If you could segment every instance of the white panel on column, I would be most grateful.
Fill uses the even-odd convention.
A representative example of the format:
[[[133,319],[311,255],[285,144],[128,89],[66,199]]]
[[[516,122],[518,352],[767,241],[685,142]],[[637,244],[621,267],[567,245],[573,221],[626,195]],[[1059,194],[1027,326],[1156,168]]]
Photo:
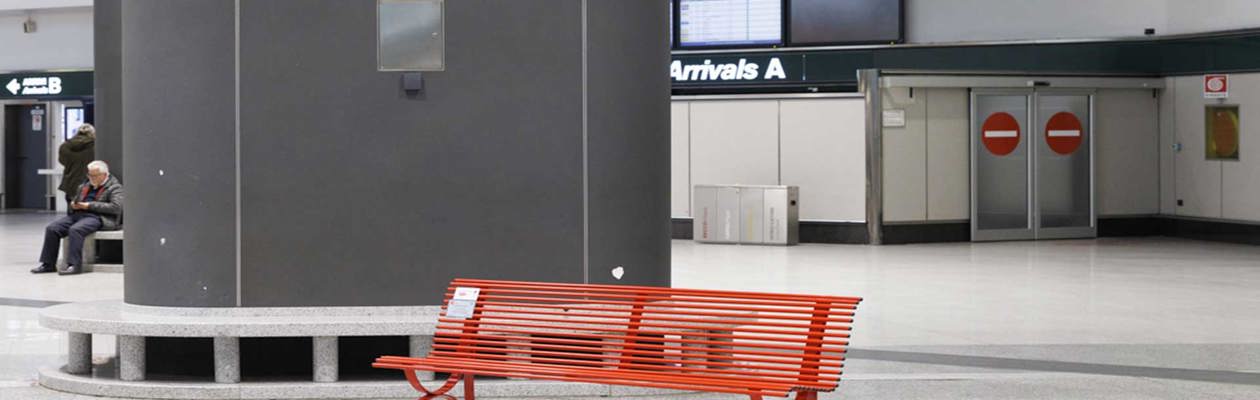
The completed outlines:
[[[779,156],[778,101],[694,101],[691,106],[691,186],[698,184],[750,184],[779,185]]]
[[[781,102],[780,126],[781,130],[782,185],[800,186],[800,220],[850,221],[855,222],[865,221],[865,101],[859,98],[837,99],[785,100]]]
[[[1208,101],[1202,97],[1202,76],[1190,76],[1174,78],[1177,93],[1176,104],[1176,139],[1184,147],[1175,155],[1176,183],[1176,199],[1183,202],[1182,206],[1177,207],[1177,215],[1214,218],[1221,218],[1221,161],[1207,161],[1205,156],[1204,117],[1204,107]]]
[[[905,110],[905,127],[884,127],[882,135],[884,220],[889,222],[908,221],[923,221],[927,219],[927,153],[925,114],[925,102],[922,98],[922,90],[913,91],[907,88],[884,89],[884,111]]]
[[[922,90],[926,102],[927,162],[927,219],[939,221],[946,220],[964,220],[970,218],[970,204],[969,99],[967,89],[934,88]]]
[[[1158,103],[1151,89],[1104,89],[1096,92],[1095,101],[1095,170],[1098,210],[1098,215],[1142,215],[1159,213],[1159,146]]]
[[[671,214],[675,217],[691,217],[690,206],[691,202],[690,183],[690,115],[689,110],[690,102],[676,101],[671,104]]]
[[[1237,104],[1239,108],[1241,129],[1239,133],[1240,140],[1239,161],[1230,161],[1222,162],[1222,217],[1228,219],[1255,221],[1260,221],[1260,164],[1260,138],[1260,118],[1256,117],[1260,108],[1260,74],[1231,74],[1230,79],[1230,97],[1227,104]]]

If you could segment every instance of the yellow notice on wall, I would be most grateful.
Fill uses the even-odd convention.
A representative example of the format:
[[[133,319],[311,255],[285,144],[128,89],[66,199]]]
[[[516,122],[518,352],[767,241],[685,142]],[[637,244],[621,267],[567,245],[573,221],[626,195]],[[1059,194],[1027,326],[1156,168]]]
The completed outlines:
[[[1206,158],[1210,160],[1240,160],[1240,128],[1239,105],[1207,105],[1205,109]]]

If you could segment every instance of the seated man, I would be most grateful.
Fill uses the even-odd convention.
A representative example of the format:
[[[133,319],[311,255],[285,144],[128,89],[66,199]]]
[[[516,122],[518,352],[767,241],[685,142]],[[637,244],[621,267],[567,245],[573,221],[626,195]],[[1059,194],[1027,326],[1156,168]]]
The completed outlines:
[[[122,220],[124,193],[121,183],[109,174],[109,169],[106,163],[98,160],[88,164],[87,169],[88,180],[80,185],[70,204],[71,209],[67,215],[56,220],[47,227],[39,266],[31,270],[32,273],[44,273],[55,272],[61,238],[68,237],[69,242],[67,258],[67,266],[61,275],[76,274],[82,272],[82,256],[85,237],[100,230],[120,230]]]

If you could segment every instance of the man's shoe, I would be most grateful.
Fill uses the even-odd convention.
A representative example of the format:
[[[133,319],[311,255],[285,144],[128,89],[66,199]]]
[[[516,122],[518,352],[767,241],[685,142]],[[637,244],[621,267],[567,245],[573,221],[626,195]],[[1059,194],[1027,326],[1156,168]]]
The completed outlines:
[[[72,265],[68,265],[63,271],[58,272],[59,275],[70,275],[79,274],[81,271],[80,267]]]
[[[46,264],[41,264],[35,268],[30,270],[31,273],[36,274],[49,273],[53,272],[57,272],[56,268],[50,265]]]

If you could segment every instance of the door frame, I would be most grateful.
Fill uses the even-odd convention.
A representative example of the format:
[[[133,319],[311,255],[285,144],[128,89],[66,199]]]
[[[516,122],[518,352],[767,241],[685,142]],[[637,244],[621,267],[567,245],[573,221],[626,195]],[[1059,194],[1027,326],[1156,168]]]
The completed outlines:
[[[1040,96],[1085,96],[1087,100],[1088,121],[1086,122],[1088,131],[1087,139],[1089,154],[1089,191],[1090,195],[1089,204],[1090,209],[1089,226],[1085,227],[1067,227],[1045,228],[1041,227],[1041,206],[1039,188],[1039,182],[1036,178],[1031,182],[1035,196],[1031,198],[1034,223],[1033,228],[1036,239],[1069,239],[1092,238],[1097,237],[1097,192],[1096,145],[1095,118],[1096,89],[1036,89],[1033,94],[1030,111],[1033,123],[1038,123],[1040,118],[1037,107],[1040,103]],[[1033,177],[1037,178],[1036,171],[1040,160],[1034,155],[1033,160]]]
[[[970,229],[972,242],[992,241],[1097,238],[1097,188],[1095,115],[1096,89],[972,88],[969,94],[969,135],[970,177]],[[1090,222],[1088,227],[1070,227],[1042,228],[1038,170],[1040,147],[1040,132],[1038,108],[1041,96],[1083,96],[1087,97],[1089,169],[1089,192]],[[979,146],[978,117],[975,105],[979,96],[1026,96],[1025,130],[1027,139],[1020,143],[1027,155],[1026,173],[1028,222],[1025,229],[1000,229],[980,230],[978,212],[979,188],[977,182],[977,146]]]
[[[1031,205],[1034,200],[1034,186],[1033,147],[1030,140],[1023,140],[1019,146],[1023,147],[1027,155],[1026,164],[1026,197],[1028,218],[1024,229],[999,229],[979,230],[978,208],[979,188],[977,180],[977,148],[980,144],[979,133],[977,127],[979,121],[975,104],[979,96],[1025,96],[1025,125],[1030,125],[1033,120],[1034,93],[1033,89],[1013,88],[972,88],[969,92],[969,142],[970,218],[970,232],[972,242],[987,241],[1026,240],[1036,239],[1036,227]],[[1029,126],[1023,126],[1024,130],[1028,131]]]
[[[51,132],[56,122],[60,120],[60,116],[54,115],[53,106],[57,101],[46,101],[35,99],[9,99],[0,101],[0,211],[7,210],[7,198],[9,194],[5,193],[6,181],[5,183],[6,164],[3,159],[6,154],[6,141],[8,133],[6,128],[7,114],[7,106],[29,106],[42,105],[46,111],[44,117],[47,160],[50,165],[46,165],[45,168],[56,168],[52,164],[56,159],[56,143],[52,135],[47,133]],[[55,184],[49,183],[53,179],[49,176],[45,176],[46,185],[44,197],[56,197]]]

